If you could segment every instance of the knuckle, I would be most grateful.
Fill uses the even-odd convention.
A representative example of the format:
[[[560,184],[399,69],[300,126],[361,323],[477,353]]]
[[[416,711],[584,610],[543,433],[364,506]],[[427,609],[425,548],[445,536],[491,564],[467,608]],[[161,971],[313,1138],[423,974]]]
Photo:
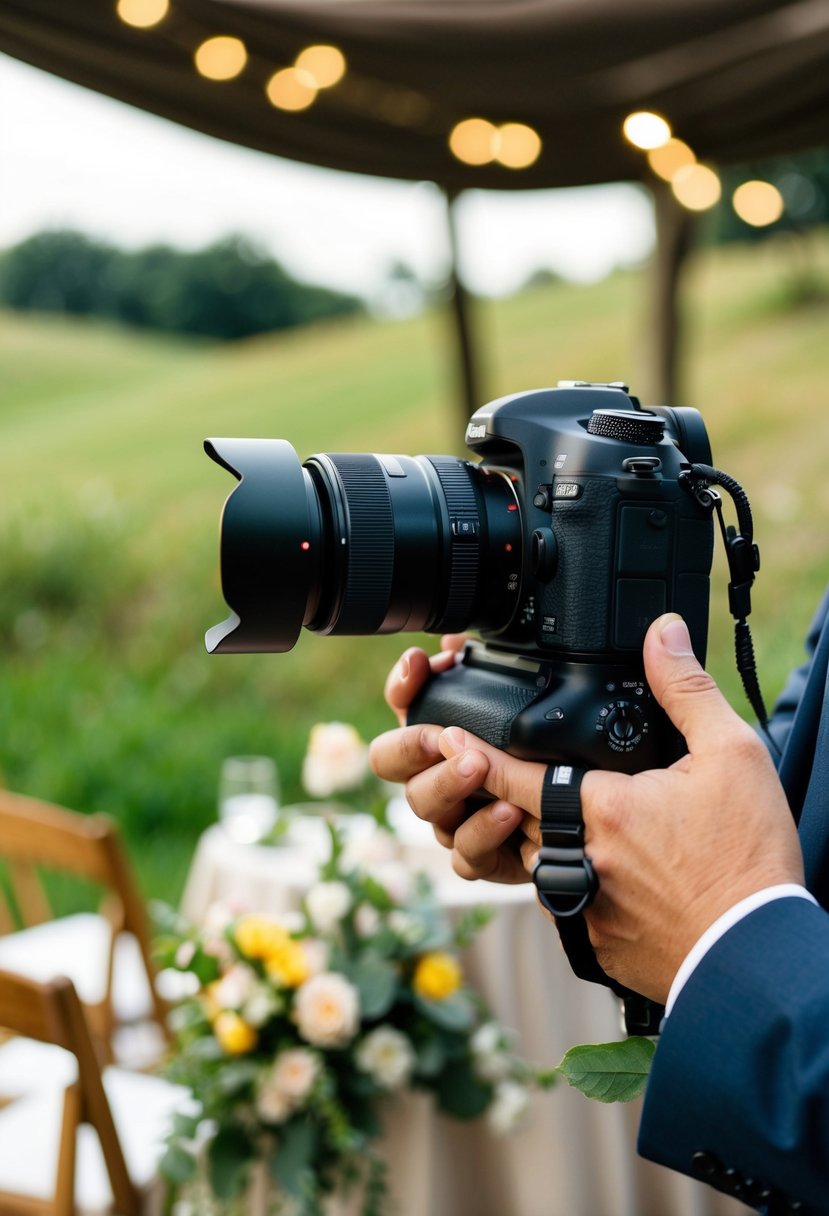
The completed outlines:
[[[672,675],[667,682],[666,691],[676,697],[695,697],[717,691],[717,685],[713,678],[703,669],[696,664],[681,670]]]

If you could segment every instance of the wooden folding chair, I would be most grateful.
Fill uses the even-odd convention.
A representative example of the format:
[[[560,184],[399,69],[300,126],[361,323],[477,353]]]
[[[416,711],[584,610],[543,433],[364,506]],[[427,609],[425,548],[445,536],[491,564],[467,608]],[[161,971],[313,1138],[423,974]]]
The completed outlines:
[[[173,1113],[187,1105],[188,1092],[161,1079],[109,1068],[102,1072],[84,1010],[71,981],[59,977],[45,984],[0,970],[0,1027],[24,1038],[7,1041],[0,1053],[13,1050],[17,1043],[37,1052],[38,1044],[51,1044],[71,1054],[51,1076],[37,1075],[34,1091],[0,1109],[0,1215],[5,1216],[75,1216],[79,1213],[117,1212],[121,1216],[139,1216],[158,1176],[156,1167]],[[93,1148],[92,1140],[81,1141],[81,1135],[91,1129],[98,1136]],[[119,1106],[123,1115],[118,1121],[112,1115]],[[47,1048],[43,1060],[54,1060]],[[65,1061],[71,1065],[68,1077]]]
[[[113,1037],[120,1024],[148,1020],[156,1025],[164,1043],[169,1040],[166,1004],[157,991],[147,916],[114,824],[104,815],[89,816],[0,789],[0,858],[5,864],[8,887],[5,898],[0,884],[0,967],[44,981],[58,974],[70,976],[85,1006],[92,1031],[102,1041],[108,1060],[113,1058]],[[54,918],[42,880],[44,871],[66,873],[93,885],[104,896],[97,911]]]

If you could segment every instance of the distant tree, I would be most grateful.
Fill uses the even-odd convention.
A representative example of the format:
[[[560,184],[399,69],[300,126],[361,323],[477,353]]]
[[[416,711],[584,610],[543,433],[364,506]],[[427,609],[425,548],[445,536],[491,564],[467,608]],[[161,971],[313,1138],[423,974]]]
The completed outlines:
[[[299,283],[267,255],[241,236],[230,236],[196,252],[186,252],[161,244],[129,253],[74,231],[38,233],[0,255],[0,302],[12,308],[77,313],[112,318],[132,326],[228,340],[298,325],[361,308],[360,300],[326,288]]]

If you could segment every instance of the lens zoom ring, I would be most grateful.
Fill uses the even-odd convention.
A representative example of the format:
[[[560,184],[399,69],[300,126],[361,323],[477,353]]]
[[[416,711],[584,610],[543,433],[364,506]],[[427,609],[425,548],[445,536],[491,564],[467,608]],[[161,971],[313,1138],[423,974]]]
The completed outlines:
[[[338,615],[336,630],[338,634],[354,633],[363,634],[377,632],[388,611],[392,587],[394,559],[394,526],[390,494],[382,468],[375,456],[368,454],[329,455],[339,474],[348,508],[347,572],[341,609]]]
[[[443,631],[454,631],[466,628],[472,616],[477,588],[480,563],[480,521],[477,501],[467,464],[455,459],[432,457],[431,461],[440,481],[452,527],[462,521],[469,521],[474,527],[471,535],[453,529],[451,533],[449,574],[447,592],[443,614],[432,628]]]

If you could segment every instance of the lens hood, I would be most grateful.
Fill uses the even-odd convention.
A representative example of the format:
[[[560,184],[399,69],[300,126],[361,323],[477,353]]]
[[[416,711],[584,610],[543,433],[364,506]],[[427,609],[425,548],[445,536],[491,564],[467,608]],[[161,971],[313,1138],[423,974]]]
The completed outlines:
[[[319,522],[311,517],[315,499],[309,493],[302,465],[292,445],[282,439],[216,438],[204,440],[205,453],[240,481],[223,506],[220,548],[222,592],[232,615],[206,632],[205,643],[210,653],[283,652],[293,648],[302,627],[313,573],[318,560]]]

